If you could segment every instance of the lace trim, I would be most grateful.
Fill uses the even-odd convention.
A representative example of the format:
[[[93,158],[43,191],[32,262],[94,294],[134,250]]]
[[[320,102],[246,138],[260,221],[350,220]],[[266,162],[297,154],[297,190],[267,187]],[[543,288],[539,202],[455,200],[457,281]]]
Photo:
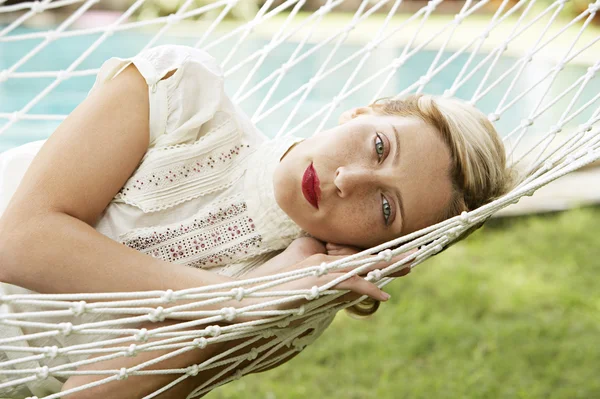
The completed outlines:
[[[123,197],[118,198],[113,202],[121,202],[141,209],[144,213],[148,213],[162,211],[176,206],[183,203],[203,196],[212,194],[216,192],[222,191],[232,186],[239,181],[240,175],[236,180],[232,180],[220,186],[213,187],[212,189],[194,193],[167,204],[146,208],[141,208],[139,202]]]
[[[205,195],[230,186],[242,176],[245,169],[243,159],[248,155],[250,146],[241,142],[237,125],[230,118],[209,131],[202,139],[190,144],[180,144],[162,148],[158,151],[149,151],[138,168],[113,199],[138,207],[146,213],[169,208],[185,201]]]

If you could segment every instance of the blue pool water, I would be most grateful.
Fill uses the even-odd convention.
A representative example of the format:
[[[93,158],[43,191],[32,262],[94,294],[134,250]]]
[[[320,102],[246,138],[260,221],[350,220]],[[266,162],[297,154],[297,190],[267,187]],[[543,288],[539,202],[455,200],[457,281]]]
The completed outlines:
[[[93,35],[61,39],[52,43],[17,70],[19,72],[64,70],[83,53],[100,35]],[[68,114],[85,98],[94,81],[93,76],[71,78],[63,82],[28,112],[35,114]],[[77,69],[97,68],[107,59],[113,56],[126,57],[138,53],[152,36],[147,33],[119,32],[110,37],[91,54]],[[54,80],[50,78],[13,79],[0,83],[0,112],[14,112],[20,110]],[[318,110],[340,91],[354,67],[348,65],[320,83],[310,94],[291,126],[299,123]],[[20,121],[9,128],[0,138],[0,152],[27,142],[48,137],[58,125],[58,121]],[[270,103],[274,104],[316,74],[332,46],[324,48],[292,70],[283,80]],[[434,58],[436,52],[424,51],[410,59],[393,77],[386,88],[384,96],[393,95],[406,87],[425,72]],[[40,39],[0,43],[0,71],[10,67],[40,43]],[[256,74],[250,86],[259,82],[290,57],[297,43],[285,43],[274,50]],[[425,92],[440,94],[452,83],[468,56],[462,55],[427,85]],[[402,49],[378,49],[354,81],[360,82],[401,54]],[[501,132],[508,132],[530,113],[534,106],[532,102],[523,102],[509,110],[496,125]],[[371,100],[378,82],[371,86],[360,90],[345,100],[328,121],[326,127],[334,125],[340,112],[350,107],[362,105]],[[285,120],[295,105],[294,100],[257,125],[268,135],[274,135]],[[551,88],[551,98],[565,89],[578,77],[585,73],[585,67],[568,65]],[[517,88],[525,86],[553,65],[534,60],[519,81]],[[503,83],[478,103],[478,107],[486,113],[491,112],[506,89],[508,83]],[[252,40],[246,42],[229,66],[261,49],[267,42],[262,40]],[[250,69],[246,67],[226,80],[227,93],[233,95]],[[468,98],[474,91],[485,72],[484,68],[456,93],[459,97]],[[268,84],[240,106],[250,115],[267,93]],[[536,126],[552,124],[561,110],[568,104],[568,100],[562,100],[547,115],[536,122]],[[491,82],[514,63],[515,59],[504,56],[490,76]],[[356,51],[358,47],[347,45],[338,50],[330,65],[341,62]],[[157,44],[169,43],[191,45],[197,39],[169,36],[160,40]],[[598,80],[590,82],[578,107],[600,90]],[[232,42],[227,42],[209,51],[218,59],[224,59]],[[319,119],[299,133],[305,136],[311,134],[318,125]],[[582,123],[592,114],[589,109],[573,122]],[[23,34],[32,30],[19,29],[10,34]],[[7,119],[0,119],[0,127],[6,123]],[[483,59],[482,55],[477,57],[475,61]]]

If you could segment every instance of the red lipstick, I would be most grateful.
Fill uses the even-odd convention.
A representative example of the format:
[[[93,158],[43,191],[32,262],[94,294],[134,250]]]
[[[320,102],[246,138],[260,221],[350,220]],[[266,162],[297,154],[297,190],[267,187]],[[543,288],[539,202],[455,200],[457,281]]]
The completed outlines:
[[[306,200],[314,207],[318,209],[318,205],[321,193],[320,188],[320,182],[318,178],[317,174],[313,167],[312,162],[307,168],[304,173],[302,180],[302,192]]]

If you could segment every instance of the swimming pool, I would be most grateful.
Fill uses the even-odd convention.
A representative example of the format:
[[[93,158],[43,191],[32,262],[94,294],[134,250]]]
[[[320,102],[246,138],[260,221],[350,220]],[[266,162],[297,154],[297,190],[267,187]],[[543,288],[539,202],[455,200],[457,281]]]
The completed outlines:
[[[20,72],[51,71],[64,70],[84,52],[100,35],[96,34],[61,39],[51,43],[16,71]],[[94,76],[71,77],[64,81],[30,110],[31,114],[69,114],[86,96],[94,81]],[[117,32],[99,46],[76,70],[97,68],[107,59],[113,56],[127,57],[137,53],[151,38],[153,33]],[[52,78],[12,79],[0,83],[0,113],[10,113],[20,110],[55,79]],[[352,65],[342,68],[312,90],[290,125],[294,126],[318,111],[338,93],[353,70]],[[268,105],[273,105],[315,75],[333,46],[326,46],[308,58],[284,77]],[[27,142],[48,137],[60,122],[22,120],[11,126],[0,138],[0,152]],[[387,96],[397,93],[420,77],[427,69],[436,55],[435,51],[422,51],[409,59],[390,80],[382,95]],[[0,43],[0,71],[10,67],[40,43],[41,39]],[[298,43],[285,43],[273,50],[255,75],[249,87],[259,82],[289,58]],[[453,82],[468,57],[464,53],[430,81],[424,91],[440,95]],[[359,83],[401,54],[402,48],[378,48],[355,78]],[[495,125],[504,134],[529,115],[535,105],[534,101],[522,103],[508,110]],[[374,88],[366,87],[346,98],[328,120],[324,127],[334,126],[341,111],[354,106],[364,105],[372,99]],[[296,101],[292,101],[257,124],[270,137],[276,133],[294,107]],[[587,71],[583,66],[567,65],[551,88],[551,99]],[[476,104],[485,113],[491,113],[506,89],[506,84],[501,84]],[[247,40],[227,67],[230,67],[263,47],[268,41],[260,39]],[[534,80],[537,75],[554,65],[534,59],[518,82],[522,85]],[[457,93],[458,97],[469,99],[487,70],[483,67]],[[251,115],[268,92],[268,84],[239,105]],[[248,68],[243,68],[226,79],[226,90],[232,96],[247,76]],[[345,44],[335,53],[330,65],[336,65],[354,53],[359,47]],[[548,125],[568,103],[567,99],[558,102],[553,109],[557,112],[548,112],[535,123],[540,126]],[[492,82],[516,61],[510,57],[502,57],[489,78]],[[591,80],[575,107],[583,105],[586,100],[600,91],[600,82]],[[197,37],[165,36],[155,44],[168,43],[190,45],[195,43]],[[210,53],[221,61],[226,57],[229,48],[226,44],[210,49]],[[571,122],[577,124],[585,122],[592,113],[590,108]],[[312,134],[319,122],[307,125],[298,135],[305,136]],[[16,35],[32,32],[32,29],[20,28],[10,33]],[[7,123],[7,119],[0,119],[0,127]],[[477,55],[475,61],[483,59],[484,55]],[[314,45],[306,44],[305,50]],[[534,89],[542,93],[542,87]]]

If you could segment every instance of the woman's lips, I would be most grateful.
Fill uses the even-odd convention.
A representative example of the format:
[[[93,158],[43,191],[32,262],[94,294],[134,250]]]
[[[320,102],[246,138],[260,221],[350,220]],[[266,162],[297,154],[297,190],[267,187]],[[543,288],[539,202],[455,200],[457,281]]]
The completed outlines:
[[[320,190],[320,182],[318,178],[317,174],[313,167],[312,162],[307,168],[304,173],[302,180],[302,192],[306,200],[313,206],[318,210],[318,205],[321,193]]]

